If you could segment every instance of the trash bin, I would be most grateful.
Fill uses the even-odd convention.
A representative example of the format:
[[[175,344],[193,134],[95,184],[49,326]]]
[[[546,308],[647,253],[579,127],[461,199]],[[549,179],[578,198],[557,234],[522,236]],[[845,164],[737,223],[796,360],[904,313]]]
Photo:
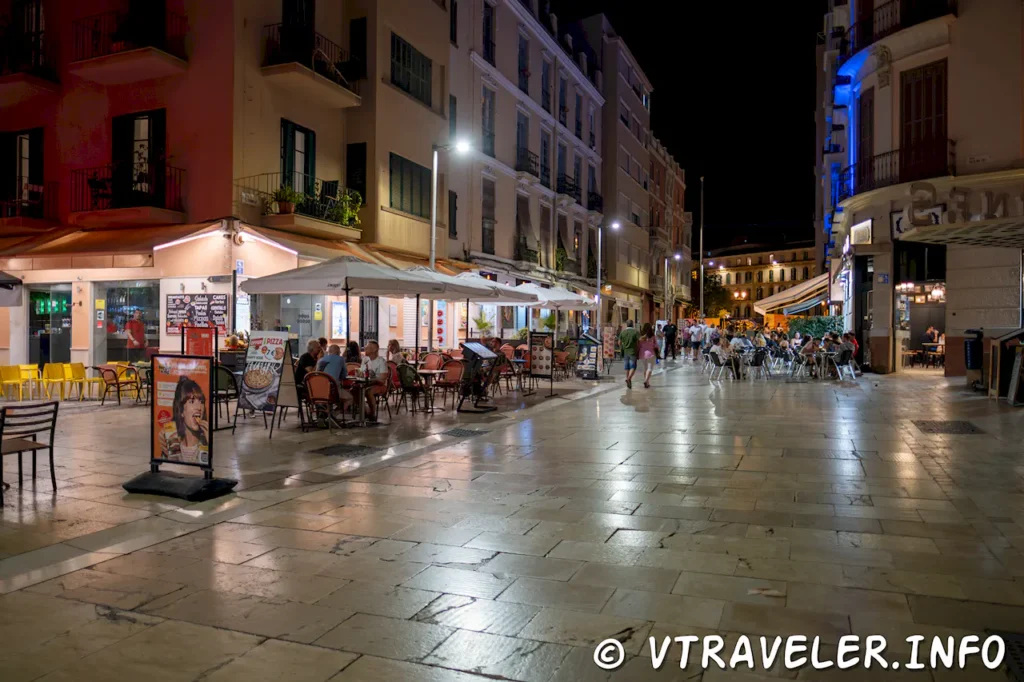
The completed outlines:
[[[967,329],[964,342],[965,358],[965,368],[968,370],[983,370],[983,347],[982,343],[983,335],[983,330],[977,329]]]

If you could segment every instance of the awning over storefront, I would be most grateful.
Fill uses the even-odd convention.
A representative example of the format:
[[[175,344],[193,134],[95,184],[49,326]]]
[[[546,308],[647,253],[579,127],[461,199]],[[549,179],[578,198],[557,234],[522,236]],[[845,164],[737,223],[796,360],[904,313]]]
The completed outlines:
[[[347,242],[324,239],[291,233],[271,228],[259,227],[246,224],[244,229],[274,242],[279,245],[295,251],[300,259],[325,261],[341,256],[352,255]]]
[[[97,255],[151,254],[156,247],[218,229],[221,225],[220,221],[212,223],[173,225],[137,228],[101,229],[80,229],[76,228],[58,229],[11,244],[3,245],[1,255],[9,257],[40,258],[56,256]]]
[[[820,295],[794,305],[785,307],[782,311],[784,315],[792,315],[805,312],[826,301],[828,297],[826,293],[825,295]]]
[[[762,315],[779,312],[781,308],[784,314],[790,314],[788,310],[813,299],[828,297],[828,283],[829,275],[825,273],[786,290],[763,299],[754,304],[754,311]]]
[[[905,230],[899,238],[904,241],[960,246],[994,247],[1013,248],[1019,249],[1024,248],[1024,218],[998,218],[989,220],[960,223],[919,226],[913,226]]]

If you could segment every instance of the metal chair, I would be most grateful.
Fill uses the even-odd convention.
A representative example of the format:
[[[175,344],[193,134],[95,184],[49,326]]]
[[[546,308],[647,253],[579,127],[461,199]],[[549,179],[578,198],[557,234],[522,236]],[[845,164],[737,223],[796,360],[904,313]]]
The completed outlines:
[[[442,393],[442,407],[446,404],[448,392],[452,394],[453,409],[458,394],[461,389],[464,368],[463,362],[453,360],[445,363],[442,368],[445,372],[444,376],[434,381],[433,386],[435,393],[440,390]]]
[[[764,349],[758,349],[752,355],[746,366],[751,369],[750,374],[751,378],[762,376],[767,380],[770,375],[770,370],[767,363],[768,357],[768,352]]]
[[[415,368],[410,365],[400,365],[397,367],[401,388],[401,396],[399,404],[396,408],[396,412],[400,410],[401,406],[405,403],[407,411],[416,412],[418,405],[418,400],[420,396],[424,396],[424,412],[427,408],[426,399],[427,401],[426,390]],[[410,395],[412,398],[412,407],[410,410],[407,400]]]
[[[23,481],[22,453],[26,451],[32,452],[32,479],[36,479],[36,454],[38,450],[48,450],[51,481],[54,492],[56,488],[56,481],[53,454],[54,436],[59,404],[55,401],[46,403],[23,406],[6,406],[0,409],[0,457],[10,454],[18,454],[18,478],[20,487]],[[3,467],[0,465],[0,501],[2,501],[3,490],[5,486],[3,482]],[[45,443],[37,440],[41,434],[48,434],[48,439]]]
[[[710,364],[711,362],[711,369],[709,377],[712,380],[720,379],[726,368],[726,364],[722,363],[721,359],[717,353],[708,353]]]
[[[105,400],[109,392],[115,392],[117,397],[118,405],[121,405],[121,396],[124,391],[138,399],[140,394],[140,383],[137,370],[133,367],[116,365],[118,366],[103,366],[99,367],[104,384],[103,392],[101,396],[101,405],[105,404]]]
[[[219,420],[222,405],[229,421],[231,416],[230,405],[231,401],[237,401],[239,393],[238,386],[235,375],[226,367],[218,363],[215,368],[214,381],[214,392],[213,401],[217,411],[216,415]]]
[[[856,381],[856,374],[852,362],[853,351],[849,349],[841,351],[838,355],[828,358],[836,371],[839,380],[843,380],[845,372],[848,371],[852,380]]]
[[[316,424],[322,419],[328,426],[329,431],[333,431],[334,427],[342,428],[345,422],[344,411],[339,386],[332,376],[324,372],[313,371],[306,374],[304,381],[306,392],[306,400],[309,417],[309,423]],[[336,412],[341,414],[341,423],[339,424],[335,417],[335,407],[339,408]]]

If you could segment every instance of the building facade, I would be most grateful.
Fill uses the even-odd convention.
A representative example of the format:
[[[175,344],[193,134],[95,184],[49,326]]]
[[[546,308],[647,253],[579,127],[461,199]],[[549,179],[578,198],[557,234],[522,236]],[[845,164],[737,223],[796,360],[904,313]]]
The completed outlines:
[[[354,255],[399,267],[426,260],[430,249],[430,173],[432,145],[447,143],[448,13],[446,4],[416,0],[313,2],[309,0],[69,2],[65,0],[5,0],[0,6],[8,30],[0,78],[0,189],[1,268],[23,279],[26,306],[0,309],[0,351],[8,362],[80,361],[89,365],[125,358],[124,322],[137,311],[144,315],[148,348],[178,349],[179,338],[167,314],[176,297],[196,297],[230,309],[223,327],[243,329],[249,318],[248,300],[232,283],[341,255]],[[357,301],[335,326],[331,298],[304,296],[263,302],[268,325],[278,321],[299,335],[345,339],[349,325],[362,318],[365,339],[407,336],[403,306],[393,316],[388,303]],[[442,223],[436,238],[437,252],[446,257],[448,231]],[[447,212],[447,194],[441,196],[439,215]]]
[[[756,303],[813,279],[818,275],[813,242],[796,242],[772,249],[757,245],[746,245],[722,249],[711,253],[704,263],[709,272],[718,275],[724,288],[729,292],[729,304],[726,308],[732,319],[752,320],[761,316],[753,309]],[[708,311],[710,317],[719,311]]]
[[[603,135],[603,183],[606,221],[609,225],[614,221],[620,224],[619,230],[605,230],[604,248],[605,288],[602,292],[606,305],[602,313],[605,324],[619,324],[628,319],[649,322],[654,311],[651,280],[649,175],[650,171],[650,109],[652,86],[624,41],[604,15],[595,15],[579,21],[579,27],[587,42],[594,47],[603,84],[602,91],[606,102],[601,114]]]
[[[576,34],[559,25],[557,16],[544,12],[538,1],[496,2],[489,0],[459,0],[449,3],[452,21],[450,28],[449,139],[469,141],[473,151],[464,157],[447,153],[450,182],[448,255],[471,263],[496,276],[499,281],[514,285],[526,281],[563,284],[581,293],[596,294],[596,231],[603,217],[602,174],[602,111],[605,101],[600,90],[600,72],[592,49]],[[515,331],[527,326],[529,310],[521,307],[500,328]]]
[[[869,351],[865,361],[877,372],[902,371],[904,353],[913,350],[924,327],[935,326],[946,336],[946,375],[965,375],[963,341],[970,329],[981,329],[988,340],[1022,327],[1021,231],[1024,218],[1020,189],[1024,174],[1018,167],[1024,145],[1021,126],[1022,6],[1011,0],[936,0],[928,2],[854,0],[848,3],[834,2],[825,18],[825,47],[822,66],[827,83],[822,118],[828,121],[821,171],[824,199],[824,229],[831,250],[832,299]]]

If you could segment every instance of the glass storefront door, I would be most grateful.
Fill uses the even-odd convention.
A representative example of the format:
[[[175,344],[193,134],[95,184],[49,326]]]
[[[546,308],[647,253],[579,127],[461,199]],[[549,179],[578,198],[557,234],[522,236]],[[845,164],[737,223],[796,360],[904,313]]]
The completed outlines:
[[[102,337],[96,340],[97,348],[97,357],[106,362],[126,361],[131,362],[146,360],[146,348],[159,347],[160,331],[159,281],[154,280],[96,282],[94,291],[96,299],[104,301],[104,331]]]
[[[66,284],[34,285],[29,286],[29,358],[31,363],[41,367],[47,363],[65,363],[71,361],[71,335],[72,323],[71,300],[71,283]]]

